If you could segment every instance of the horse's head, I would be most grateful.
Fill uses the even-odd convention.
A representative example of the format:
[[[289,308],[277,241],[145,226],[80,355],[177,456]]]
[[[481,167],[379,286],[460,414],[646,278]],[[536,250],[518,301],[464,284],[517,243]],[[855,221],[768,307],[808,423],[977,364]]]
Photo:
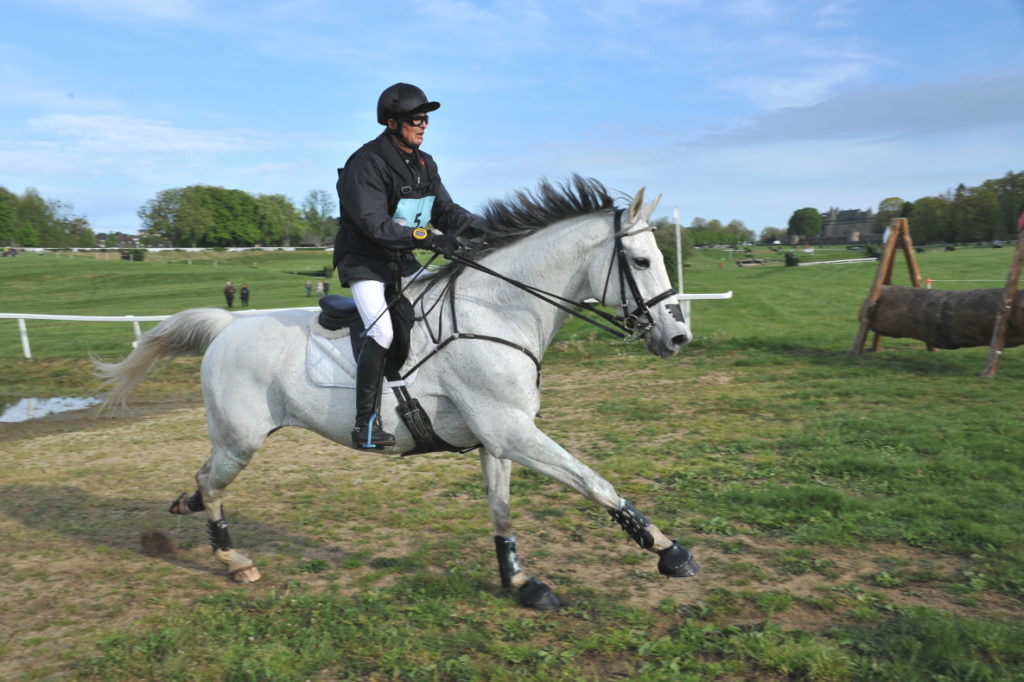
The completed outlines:
[[[654,354],[664,358],[670,357],[691,340],[691,333],[667,273],[663,257],[658,247],[649,221],[661,197],[644,206],[644,189],[640,188],[628,208],[619,214],[614,222],[613,233],[610,240],[613,246],[609,262],[595,257],[588,276],[603,305],[619,309],[631,331],[644,339],[647,349]]]

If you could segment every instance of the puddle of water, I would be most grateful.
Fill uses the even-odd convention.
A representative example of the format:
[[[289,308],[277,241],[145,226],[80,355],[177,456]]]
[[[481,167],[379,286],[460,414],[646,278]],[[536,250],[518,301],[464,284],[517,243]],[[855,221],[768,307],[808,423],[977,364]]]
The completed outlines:
[[[24,398],[4,410],[0,417],[0,422],[22,422],[61,412],[85,409],[101,402],[99,398],[89,397],[57,397],[55,398]]]

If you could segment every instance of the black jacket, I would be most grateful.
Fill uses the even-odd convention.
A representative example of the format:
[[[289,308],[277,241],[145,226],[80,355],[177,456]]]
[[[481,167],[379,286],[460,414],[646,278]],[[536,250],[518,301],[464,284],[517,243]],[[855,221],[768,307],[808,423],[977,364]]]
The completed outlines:
[[[482,219],[454,203],[440,180],[436,164],[430,155],[418,150],[411,154],[402,153],[385,132],[353,153],[339,173],[337,185],[341,214],[340,223],[334,246],[334,262],[343,286],[357,279],[370,279],[391,283],[399,277],[412,275],[420,267],[412,254],[414,243],[411,232],[414,227],[430,224],[445,233],[479,236]]]

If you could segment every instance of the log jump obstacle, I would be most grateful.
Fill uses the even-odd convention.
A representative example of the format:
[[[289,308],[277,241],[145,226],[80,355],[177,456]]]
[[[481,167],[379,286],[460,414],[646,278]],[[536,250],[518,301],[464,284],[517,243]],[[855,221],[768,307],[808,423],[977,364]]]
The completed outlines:
[[[859,313],[860,326],[851,351],[855,356],[863,353],[868,331],[875,332],[871,351],[881,350],[881,336],[918,339],[925,342],[929,351],[989,345],[990,350],[986,367],[980,376],[990,378],[995,376],[1005,348],[1024,344],[1024,292],[1018,291],[1024,256],[1024,238],[1019,238],[1011,266],[1003,288],[942,291],[931,289],[932,278],[927,281],[928,287],[923,289],[906,218],[895,218],[870,291]],[[891,286],[896,248],[903,249],[913,287]],[[962,281],[1001,281],[997,280],[957,280]]]

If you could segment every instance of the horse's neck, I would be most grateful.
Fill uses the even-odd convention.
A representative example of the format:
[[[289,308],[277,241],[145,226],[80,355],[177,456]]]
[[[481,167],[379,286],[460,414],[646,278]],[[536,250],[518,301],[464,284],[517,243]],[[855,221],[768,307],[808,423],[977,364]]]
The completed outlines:
[[[587,286],[587,266],[595,250],[606,249],[611,258],[611,246],[607,243],[608,229],[605,216],[593,215],[568,220],[548,227],[506,247],[484,259],[483,264],[493,270],[525,284],[572,301],[579,301],[591,294]],[[467,296],[499,311],[510,332],[518,336],[541,354],[570,314],[507,283],[480,272],[470,271],[460,279],[458,290]]]

